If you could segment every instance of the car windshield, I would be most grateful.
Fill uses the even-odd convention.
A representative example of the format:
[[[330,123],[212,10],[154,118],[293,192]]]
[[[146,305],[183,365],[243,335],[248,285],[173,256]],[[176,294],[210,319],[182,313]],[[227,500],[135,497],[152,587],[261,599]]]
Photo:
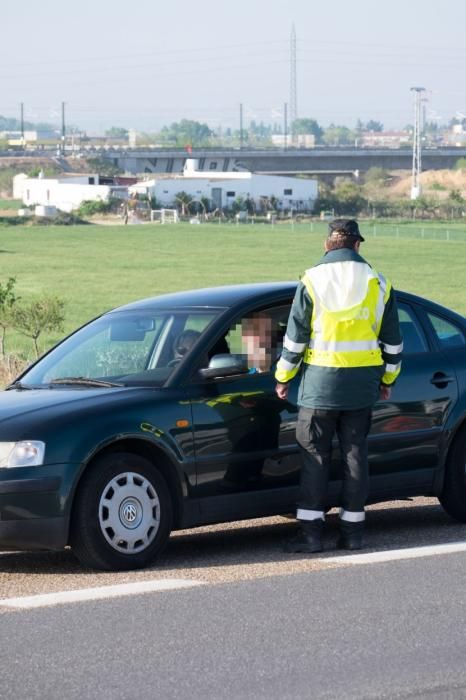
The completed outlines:
[[[21,386],[31,386],[65,387],[69,385],[76,386],[103,387],[123,385],[163,385],[174,370],[194,348],[208,326],[217,315],[217,311],[171,310],[157,311],[140,310],[109,313],[90,323],[62,342],[21,378]]]

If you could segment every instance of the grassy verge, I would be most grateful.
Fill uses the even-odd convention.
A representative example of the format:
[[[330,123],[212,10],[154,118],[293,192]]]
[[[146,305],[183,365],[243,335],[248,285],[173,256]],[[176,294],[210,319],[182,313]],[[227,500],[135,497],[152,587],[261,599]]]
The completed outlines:
[[[320,222],[311,224],[248,225],[220,224],[197,225],[89,226],[0,227],[1,282],[14,275],[17,279],[16,292],[24,298],[47,293],[57,295],[66,301],[66,332],[70,331],[103,311],[136,299],[182,289],[257,281],[296,279],[321,256],[326,225]],[[366,240],[362,253],[378,269],[391,278],[396,287],[427,297],[466,315],[466,299],[463,282],[466,253],[466,231],[464,226],[448,224],[375,224],[361,225]],[[30,355],[29,341],[10,332],[7,338],[7,350]],[[51,335],[40,338],[43,349],[59,339]]]

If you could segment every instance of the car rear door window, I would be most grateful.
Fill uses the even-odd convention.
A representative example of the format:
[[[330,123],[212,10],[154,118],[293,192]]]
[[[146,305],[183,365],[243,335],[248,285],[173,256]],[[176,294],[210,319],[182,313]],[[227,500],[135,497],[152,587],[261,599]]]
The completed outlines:
[[[403,342],[404,346],[403,351],[404,354],[411,354],[427,352],[428,348],[427,341],[413,310],[408,305],[400,303],[398,307],[398,313],[401,333],[403,338]]]
[[[466,343],[465,337],[463,331],[457,326],[451,322],[444,319],[444,318],[428,312],[428,316],[440,345],[444,349],[448,349],[460,347],[464,347]]]

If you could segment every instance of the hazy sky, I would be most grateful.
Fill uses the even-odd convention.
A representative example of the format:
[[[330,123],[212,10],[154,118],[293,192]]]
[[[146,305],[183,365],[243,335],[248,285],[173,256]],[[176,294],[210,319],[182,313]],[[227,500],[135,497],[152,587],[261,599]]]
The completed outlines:
[[[255,0],[136,0],[127,3],[120,0],[23,0],[20,4],[3,0],[0,15],[0,115],[17,117],[21,100],[25,105],[25,119],[59,122],[60,101],[67,103],[67,120],[93,132],[115,125],[150,130],[184,117],[208,122],[209,126],[238,125],[239,102],[244,104],[245,120],[280,121],[284,102],[289,100],[289,41],[292,22],[296,23],[298,72],[298,116],[312,116],[325,126],[332,122],[354,126],[357,118],[381,120],[388,129],[412,122],[412,85],[427,87],[428,118],[448,119],[457,112],[466,113],[466,0],[403,0],[377,1]]]

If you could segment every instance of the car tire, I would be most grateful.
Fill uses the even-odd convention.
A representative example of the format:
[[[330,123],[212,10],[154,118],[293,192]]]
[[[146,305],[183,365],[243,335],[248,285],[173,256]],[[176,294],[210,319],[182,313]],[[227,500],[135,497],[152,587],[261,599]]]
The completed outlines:
[[[446,512],[453,518],[461,522],[466,522],[466,427],[464,427],[454,440],[448,455],[446,466],[446,472],[443,490],[439,498],[440,503]]]
[[[84,475],[78,489],[73,508],[70,542],[73,552],[83,565],[90,568],[114,571],[144,568],[153,562],[166,545],[172,527],[173,511],[171,496],[163,476],[149,460],[135,454],[119,452],[105,455],[95,461]]]

